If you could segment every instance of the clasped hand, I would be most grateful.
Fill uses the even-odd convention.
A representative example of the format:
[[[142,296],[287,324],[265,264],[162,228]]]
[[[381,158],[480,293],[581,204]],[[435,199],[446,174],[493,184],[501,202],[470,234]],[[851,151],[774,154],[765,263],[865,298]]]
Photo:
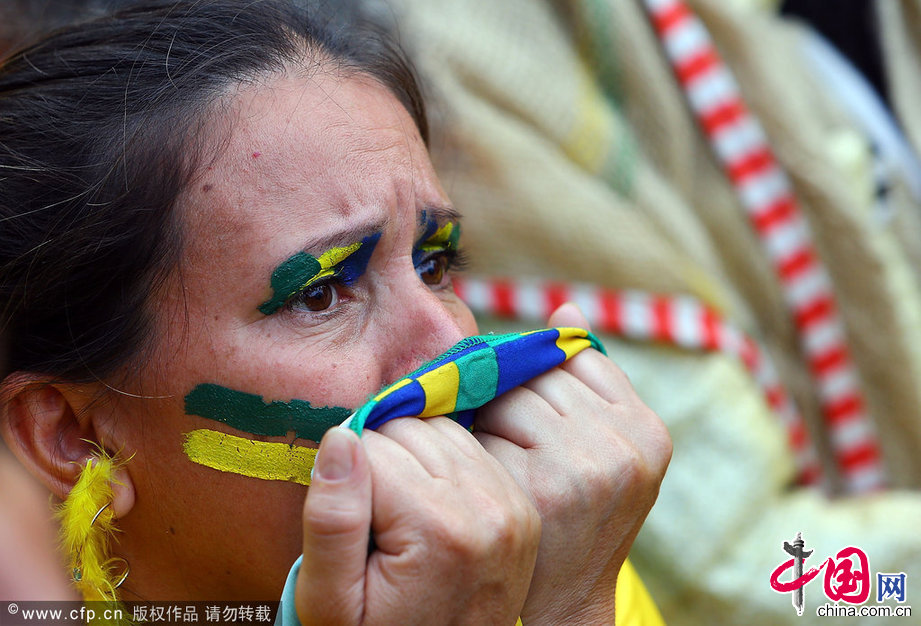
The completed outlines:
[[[519,615],[526,624],[614,623],[614,592],[617,575],[635,537],[654,502],[671,454],[671,443],[663,423],[637,397],[621,369],[595,350],[584,350],[561,366],[490,402],[478,412],[473,434],[446,418],[393,420],[360,440],[349,430],[333,429],[323,438],[304,510],[304,557],[297,583],[296,606],[302,624],[427,624],[436,623],[513,624]],[[589,326],[577,308],[566,304],[552,315],[547,326]],[[371,533],[375,544],[368,553]]]

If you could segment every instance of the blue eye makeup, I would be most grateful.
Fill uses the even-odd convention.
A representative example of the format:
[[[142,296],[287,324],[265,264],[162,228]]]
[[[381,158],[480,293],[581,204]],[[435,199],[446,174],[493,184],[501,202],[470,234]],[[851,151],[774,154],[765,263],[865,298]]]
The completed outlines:
[[[381,234],[376,233],[364,238],[361,242],[333,248],[316,257],[304,252],[299,252],[288,259],[276,268],[271,277],[272,297],[259,306],[259,311],[266,315],[272,315],[297,295],[311,291],[319,293],[327,282],[333,279],[346,285],[350,285],[364,274]]]
[[[425,258],[435,252],[446,252],[457,253],[460,235],[460,224],[455,221],[449,221],[439,226],[438,222],[423,212],[421,216],[421,222],[423,226],[423,232],[415,244],[412,256],[413,264],[418,267]]]
[[[449,221],[441,225],[424,211],[419,222],[422,227],[422,234],[417,240],[412,253],[412,261],[421,280],[426,284],[432,287],[444,286],[449,271],[462,269],[467,262],[459,250],[460,226],[457,221]]]
[[[287,259],[272,272],[270,283],[272,296],[257,308],[267,317],[286,307],[318,313],[335,308],[341,294],[337,285],[351,286],[364,274],[381,236],[380,232],[363,238],[360,242],[334,247],[316,256],[301,251]],[[426,211],[421,212],[419,225],[421,233],[414,244],[411,254],[412,262],[420,279],[432,288],[446,286],[448,271],[463,269],[465,260],[458,248],[461,229],[454,212],[446,213],[434,210],[441,217],[440,221]]]

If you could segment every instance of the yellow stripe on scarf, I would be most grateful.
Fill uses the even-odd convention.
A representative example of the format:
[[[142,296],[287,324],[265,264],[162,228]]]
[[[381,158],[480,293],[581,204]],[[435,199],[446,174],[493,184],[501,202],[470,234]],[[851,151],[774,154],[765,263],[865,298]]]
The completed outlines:
[[[588,333],[585,329],[564,327],[559,329],[559,336],[555,344],[566,356],[567,361],[575,355],[591,346],[591,342],[587,339]],[[579,338],[586,338],[580,341]]]
[[[421,375],[416,379],[425,391],[425,403],[424,415],[448,414],[455,411],[460,381],[460,373],[456,362],[450,362],[443,366]]]

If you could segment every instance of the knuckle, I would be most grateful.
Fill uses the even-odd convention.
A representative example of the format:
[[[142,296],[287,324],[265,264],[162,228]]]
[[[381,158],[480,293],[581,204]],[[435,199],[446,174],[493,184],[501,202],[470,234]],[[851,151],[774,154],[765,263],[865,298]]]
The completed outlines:
[[[423,538],[423,543],[432,548],[431,554],[433,559],[440,562],[453,563],[459,566],[476,561],[478,549],[473,540],[472,529],[464,523],[465,521],[457,516],[445,515],[434,511],[429,515],[421,516],[417,521],[417,528]]]
[[[672,457],[673,445],[669,431],[664,421],[638,398],[627,409],[632,425],[627,434],[621,432],[610,423],[610,428],[606,429],[607,436],[603,438],[596,438],[596,446],[606,448],[608,457],[612,457],[624,465],[647,466],[652,476],[661,479]],[[625,407],[611,404],[606,407],[606,412],[623,414]]]
[[[583,483],[586,489],[593,497],[603,500],[614,498],[623,484],[628,484],[636,480],[637,464],[637,456],[634,448],[622,440],[618,440],[617,444],[610,449],[610,455],[584,470]]]
[[[512,541],[520,531],[523,520],[511,507],[494,501],[482,507],[477,516],[479,524],[477,524],[480,536],[480,542],[488,548],[497,545],[502,545]]]
[[[628,375],[625,371],[612,361],[606,357],[599,355],[605,361],[605,370],[606,374],[604,378],[608,391],[617,395],[622,395],[625,389],[632,391],[633,387]]]
[[[366,523],[366,516],[364,512],[355,507],[333,501],[321,503],[324,506],[313,506],[305,507],[303,518],[304,529],[313,536],[319,538],[330,538],[350,534]]]
[[[535,507],[541,516],[552,516],[552,512],[569,508],[576,497],[577,492],[584,487],[584,472],[579,466],[581,456],[567,458],[566,465],[560,462],[540,473],[530,477],[529,488]]]
[[[657,471],[648,461],[647,452],[631,440],[617,433],[611,433],[605,440],[602,460],[587,469],[586,483],[590,485],[594,492],[604,496],[612,496],[625,487],[636,486],[641,487],[649,485],[658,480]]]
[[[624,445],[621,450],[619,473],[619,480],[628,485],[643,485],[649,483],[652,473],[648,465],[639,450],[634,445]]]
[[[644,423],[647,430],[648,448],[647,455],[654,470],[663,475],[671,459],[673,451],[673,443],[668,429],[665,423],[655,412],[647,408]]]
[[[506,503],[493,498],[483,498],[469,511],[470,515],[459,516],[452,520],[443,520],[439,532],[439,540],[450,552],[467,560],[483,560],[494,559],[501,555],[516,552],[539,541],[540,531],[540,517],[529,502],[515,502],[515,497]]]

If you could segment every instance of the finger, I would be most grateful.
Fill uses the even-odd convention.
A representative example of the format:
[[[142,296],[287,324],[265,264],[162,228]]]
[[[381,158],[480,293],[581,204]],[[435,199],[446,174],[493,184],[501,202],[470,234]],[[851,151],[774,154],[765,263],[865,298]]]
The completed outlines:
[[[590,331],[591,329],[589,322],[577,305],[571,302],[566,302],[557,308],[550,316],[547,324],[549,328],[560,327],[571,327],[582,328]]]
[[[555,368],[527,382],[523,386],[541,397],[561,416],[573,416],[584,418],[589,409],[602,405],[608,405],[606,401],[600,398],[595,392],[566,370],[559,368]]]
[[[494,399],[479,409],[474,422],[474,432],[482,432],[501,437],[523,448],[531,448],[538,447],[546,443],[548,434],[541,424],[543,418],[551,417],[557,413],[542,397],[533,391],[524,387],[517,387]]]
[[[397,441],[372,430],[363,435],[371,467],[373,487],[373,517],[372,528],[379,553],[390,555],[402,554],[413,547],[422,535],[432,532],[433,516],[450,525],[490,500],[508,507],[522,493],[515,480],[499,462],[489,456],[468,433],[464,433],[476,447],[476,456],[468,457],[438,430],[442,428],[464,429],[446,418],[432,418],[425,420],[407,418],[405,426],[392,429]],[[451,467],[452,472],[444,475],[432,474],[424,467],[427,462],[440,469]],[[437,450],[449,459],[433,459],[432,450]],[[436,424],[425,424],[433,420]]]
[[[605,356],[593,351],[586,350],[564,364],[562,368],[577,378],[599,396],[609,402],[610,411],[605,411],[610,424],[635,443],[640,449],[645,451],[654,465],[666,464],[671,455],[671,444],[667,429],[661,419],[648,407],[642,401],[633,388],[625,373]]]
[[[430,476],[444,478],[456,476],[459,451],[449,437],[434,427],[431,422],[439,418],[422,419],[409,417],[391,420],[380,427],[377,432],[392,441],[398,444],[414,457]]]
[[[561,369],[575,376],[601,397],[611,403],[623,402],[625,398],[632,403],[637,397],[625,373],[606,356],[595,350],[584,350],[561,365]],[[589,322],[577,305],[568,301],[556,309],[548,320],[548,326],[553,327],[569,326],[591,330]]]
[[[484,458],[489,458],[489,456],[484,454],[483,448],[471,432],[452,419],[445,417],[427,418],[426,423],[450,440],[457,449],[474,462],[478,462]]]
[[[638,399],[625,373],[605,355],[596,350],[584,350],[562,364],[560,368],[576,377],[602,398],[611,403],[633,402]],[[568,301],[556,309],[551,315],[548,321],[548,326],[555,327],[566,326],[582,328],[591,331],[590,324],[577,305]]]
[[[483,474],[476,480],[484,480],[488,473],[503,480],[508,476],[508,465],[495,453],[498,449],[496,445],[492,445],[490,449],[483,445],[483,441],[492,440],[500,442],[518,454],[524,454],[524,449],[504,439],[485,433],[472,433],[449,418],[444,417],[426,420],[432,427],[441,432],[452,441],[459,451],[465,456],[475,469],[474,471]],[[470,470],[464,465],[459,468],[470,476]],[[504,457],[509,458],[507,453]]]
[[[562,370],[572,375],[603,399],[612,404],[632,404],[639,401],[638,397],[626,374],[612,361],[606,356],[594,350],[585,350],[567,361],[560,366]]]
[[[375,491],[379,486],[393,482],[394,484],[417,483],[430,479],[431,475],[411,450],[403,446],[401,442],[387,436],[377,431],[364,430],[362,437],[362,441],[368,455]],[[401,420],[412,421],[422,421],[415,418],[398,418],[387,423],[390,424]],[[385,429],[382,425],[381,430],[392,430],[393,426]]]
[[[472,434],[478,442],[493,460],[501,464],[523,488],[530,498],[527,487],[517,478],[525,475],[529,465],[528,451],[505,438],[486,432],[476,432]]]
[[[372,513],[372,484],[368,459],[358,437],[348,429],[332,428],[323,436],[319,449],[312,480],[305,503],[303,517],[303,559],[296,586],[296,609],[302,624],[360,623],[364,603],[365,572]]]
[[[398,444],[409,453],[413,455],[415,459],[432,477],[449,479],[458,484],[469,481],[488,480],[491,472],[502,471],[500,464],[490,457],[469,431],[447,417],[442,416],[423,419],[410,418],[391,420],[380,429],[387,438]]]

